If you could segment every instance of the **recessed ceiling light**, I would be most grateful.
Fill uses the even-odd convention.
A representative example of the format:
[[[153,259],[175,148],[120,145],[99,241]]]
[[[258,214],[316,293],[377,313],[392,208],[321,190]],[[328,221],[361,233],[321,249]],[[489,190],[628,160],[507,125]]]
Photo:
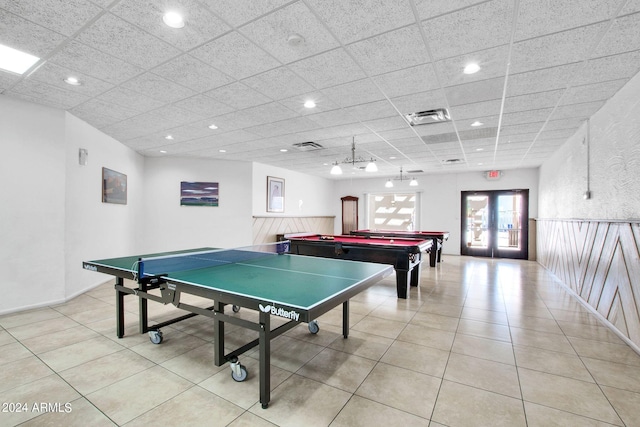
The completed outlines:
[[[165,154],[168,152],[165,150],[160,150],[160,153]]]
[[[476,148],[476,151],[481,152],[479,151],[484,151],[484,148]]]
[[[214,125],[216,124],[212,124],[208,126],[209,128],[213,130],[218,129],[218,126]]]
[[[173,140],[175,138],[171,135],[167,135],[166,134],[165,139],[169,140]]]
[[[220,149],[219,152],[221,153],[225,153],[228,152],[224,149]]]
[[[481,69],[479,65],[476,63],[471,63],[467,65],[466,65],[463,72],[466,74],[473,74],[477,72]]]
[[[23,74],[35,64],[40,58],[12,48],[0,44],[0,69],[19,74]]]
[[[172,28],[177,28],[175,29],[183,28],[185,24],[183,18],[179,13],[173,11],[169,11],[171,12],[167,12],[163,17],[163,20],[166,25]]]
[[[390,156],[389,159],[391,160],[395,160],[396,158],[396,156]]]
[[[288,152],[288,150],[286,149],[280,149],[280,152]]]
[[[65,77],[64,82],[70,85],[78,86],[81,85],[81,82],[75,77],[70,76],[66,78]]]
[[[304,103],[304,107],[309,109],[314,108],[316,107],[316,103],[312,100],[308,100]]]
[[[483,126],[481,125],[485,124],[479,121],[476,121],[472,123],[471,126],[474,127]]]

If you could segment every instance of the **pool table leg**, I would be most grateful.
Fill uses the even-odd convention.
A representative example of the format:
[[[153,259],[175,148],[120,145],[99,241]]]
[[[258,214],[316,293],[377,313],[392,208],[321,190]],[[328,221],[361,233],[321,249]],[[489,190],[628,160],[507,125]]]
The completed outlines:
[[[396,269],[397,294],[398,298],[406,299],[407,295],[410,278],[409,271],[402,269]]]

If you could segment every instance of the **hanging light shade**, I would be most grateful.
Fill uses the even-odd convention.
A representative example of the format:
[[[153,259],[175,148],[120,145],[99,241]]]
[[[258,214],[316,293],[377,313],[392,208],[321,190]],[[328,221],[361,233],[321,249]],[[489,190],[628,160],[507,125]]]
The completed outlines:
[[[418,184],[417,179],[413,178],[410,182],[410,184],[408,185],[413,186],[417,186]]]
[[[386,188],[391,188],[393,187],[393,183],[391,179],[388,179],[385,185]]]
[[[338,175],[342,174],[342,170],[338,163],[336,162],[333,166],[330,173],[333,175]]]
[[[372,159],[367,165],[365,169],[366,172],[377,172],[378,170],[378,169],[374,161]]]

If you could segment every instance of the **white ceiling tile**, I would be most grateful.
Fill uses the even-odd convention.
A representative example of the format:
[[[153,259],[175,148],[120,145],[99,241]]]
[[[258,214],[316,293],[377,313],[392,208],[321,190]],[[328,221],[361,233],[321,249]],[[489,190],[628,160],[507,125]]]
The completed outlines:
[[[248,108],[240,112],[246,123],[244,127],[248,127],[252,125],[277,122],[283,120],[292,118],[296,116],[295,113],[278,103],[273,102],[270,103]]]
[[[533,123],[542,123],[546,121],[550,116],[554,109],[550,107],[551,108],[547,108],[525,111],[516,112],[508,113],[504,113],[502,123],[505,126]]]
[[[604,105],[605,101],[596,101],[592,102],[559,106],[556,110],[553,116],[554,120],[559,120],[567,118],[582,118],[587,119],[597,111]]]
[[[624,6],[620,12],[620,16],[627,14],[638,12],[640,11],[640,0],[628,0],[624,5]]]
[[[407,129],[409,126],[403,118],[398,115],[397,116],[362,122],[363,124],[372,130],[376,132],[381,132],[390,130],[401,129]]]
[[[629,15],[616,19],[599,44],[592,56],[598,57],[638,50],[640,49],[640,13]]]
[[[347,44],[413,23],[415,19],[408,0],[307,0],[316,13],[325,21],[331,30],[343,44]]]
[[[504,109],[504,113],[510,113],[522,111],[532,110],[549,107],[553,107],[557,104],[564,92],[561,88],[560,90],[548,91],[509,97],[505,98]]]
[[[345,112],[358,120],[363,121],[378,119],[379,118],[390,117],[398,113],[390,102],[386,101],[377,101],[369,103],[344,108]]]
[[[363,104],[384,99],[384,95],[383,94],[370,79],[363,79],[361,80],[323,89],[322,93],[326,95],[329,99],[344,107]]]
[[[19,81],[21,77],[17,75],[10,73],[0,72],[0,93],[5,89],[9,88],[11,86]]]
[[[248,24],[239,29],[246,36],[283,63],[287,63],[311,56],[321,52],[336,48],[340,45],[303,2],[296,2]],[[288,43],[288,38],[294,34],[302,36],[304,40],[295,46]]]
[[[142,68],[135,66],[117,58],[99,51],[76,41],[71,41],[58,52],[51,57],[50,61],[67,68],[79,71],[87,75],[95,77],[113,84],[119,84],[143,72]]]
[[[240,82],[236,82],[207,92],[205,94],[219,101],[238,109],[243,109],[271,102],[272,99],[247,86]]]
[[[1,43],[5,45],[22,51],[41,58],[45,57],[53,51],[57,46],[65,41],[66,37],[51,30],[45,28],[13,14],[0,9],[0,27]]]
[[[471,52],[507,44],[509,45],[513,18],[513,2],[509,0],[493,0],[435,18],[423,21],[423,26],[434,60],[458,56]]]
[[[202,95],[197,95],[175,102],[175,105],[186,110],[191,111],[203,117],[213,117],[228,113],[234,110],[232,107],[217,101],[205,95],[201,94]]]
[[[444,89],[449,105],[453,106],[458,105],[498,99],[502,97],[504,90],[504,78],[495,78],[493,79],[479,81],[448,87]]]
[[[443,1],[423,0],[414,0],[420,17],[422,20],[453,12],[459,9],[463,9],[472,5],[480,3],[485,0],[451,0]]]
[[[490,101],[485,101],[476,103],[460,105],[451,107],[449,111],[452,119],[456,121],[475,119],[482,117],[495,115],[495,116],[499,115],[502,103],[501,100],[492,100]]]
[[[372,79],[387,97],[392,98],[414,93],[418,92],[422,92],[438,88],[439,86],[432,64],[424,64],[417,66],[376,76]]]
[[[89,118],[95,118],[100,120],[101,127],[121,121],[139,114],[139,111],[98,98],[93,98],[71,109],[71,113],[85,120]]]
[[[193,56],[215,67],[230,76],[240,79],[260,73],[279,66],[279,62],[240,34],[236,32],[232,32],[223,36],[197,48],[190,52]]]
[[[185,54],[169,61],[155,68],[153,73],[180,84],[196,91],[207,91],[233,82],[234,79],[197,59],[192,56]]]
[[[511,73],[518,73],[566,64],[583,60],[587,55],[599,32],[603,29],[604,23],[592,25],[523,41],[515,43],[513,47]]]
[[[87,0],[38,0],[37,3],[26,1],[20,1],[0,0],[0,7],[9,11],[43,27],[64,35],[69,36],[73,34],[89,21],[103,11]]]
[[[333,126],[347,124],[356,122],[359,120],[349,114],[345,110],[339,109],[335,110],[327,111],[314,114],[308,116],[309,119],[317,123],[321,126],[325,127],[329,126]]]
[[[155,66],[181,53],[178,49],[141,30],[137,27],[110,14],[104,14],[87,29],[77,36],[78,40],[92,47],[140,67]]]
[[[624,79],[619,79],[606,82],[577,86],[572,87],[568,89],[566,94],[562,97],[561,105],[583,103],[601,100],[606,100],[612,97],[620,88],[626,84],[628,80]]]
[[[346,53],[344,49],[340,48],[289,64],[289,68],[299,75],[304,79],[317,88],[322,88],[336,85],[364,78],[366,75],[357,63]]]
[[[111,9],[112,13],[139,27],[170,44],[184,51],[191,49],[230,30],[229,26],[215,16],[208,8],[200,6],[199,2],[192,0],[182,0],[170,2],[160,2],[152,0],[122,0]],[[176,29],[166,26],[162,19],[163,15],[170,10],[182,14],[186,26],[180,29]]]
[[[629,78],[637,74],[640,69],[640,50],[611,56],[588,60],[580,73],[573,82],[576,85],[588,84],[623,78]]]
[[[429,62],[429,58],[426,50],[421,42],[421,36],[417,26],[411,26],[403,28],[368,39],[349,45],[347,48],[352,54],[356,60],[370,76],[381,74]],[[411,43],[407,42],[410,39]]]
[[[520,0],[517,21],[518,25],[515,37],[517,41],[562,31],[591,24],[614,17],[616,11],[620,4],[620,0],[570,0],[556,1]]]
[[[292,0],[263,0],[259,1],[251,0],[201,0],[207,7],[232,25],[237,27],[272,11],[290,2]]]
[[[566,88],[567,86],[582,68],[581,63],[572,63],[543,69],[509,75],[508,82],[507,96],[516,96],[531,93],[536,93],[546,90],[550,90]]]
[[[122,87],[145,95],[164,103],[169,103],[195,95],[194,91],[183,86],[151,73],[145,73],[130,80],[122,84]]]
[[[95,99],[111,104],[114,104],[124,109],[137,111],[139,113],[159,108],[164,104],[160,101],[156,100],[145,95],[122,87],[117,87],[102,94]]]
[[[243,83],[257,91],[275,100],[287,98],[308,92],[313,91],[314,88],[307,83],[286,67],[279,67],[243,80]]]

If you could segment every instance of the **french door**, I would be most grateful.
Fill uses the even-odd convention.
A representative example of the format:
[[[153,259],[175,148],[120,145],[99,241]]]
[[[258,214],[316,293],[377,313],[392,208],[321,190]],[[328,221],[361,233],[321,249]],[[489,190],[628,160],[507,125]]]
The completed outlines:
[[[503,258],[528,259],[528,190],[518,190],[478,191],[462,192],[461,208],[461,255]]]

